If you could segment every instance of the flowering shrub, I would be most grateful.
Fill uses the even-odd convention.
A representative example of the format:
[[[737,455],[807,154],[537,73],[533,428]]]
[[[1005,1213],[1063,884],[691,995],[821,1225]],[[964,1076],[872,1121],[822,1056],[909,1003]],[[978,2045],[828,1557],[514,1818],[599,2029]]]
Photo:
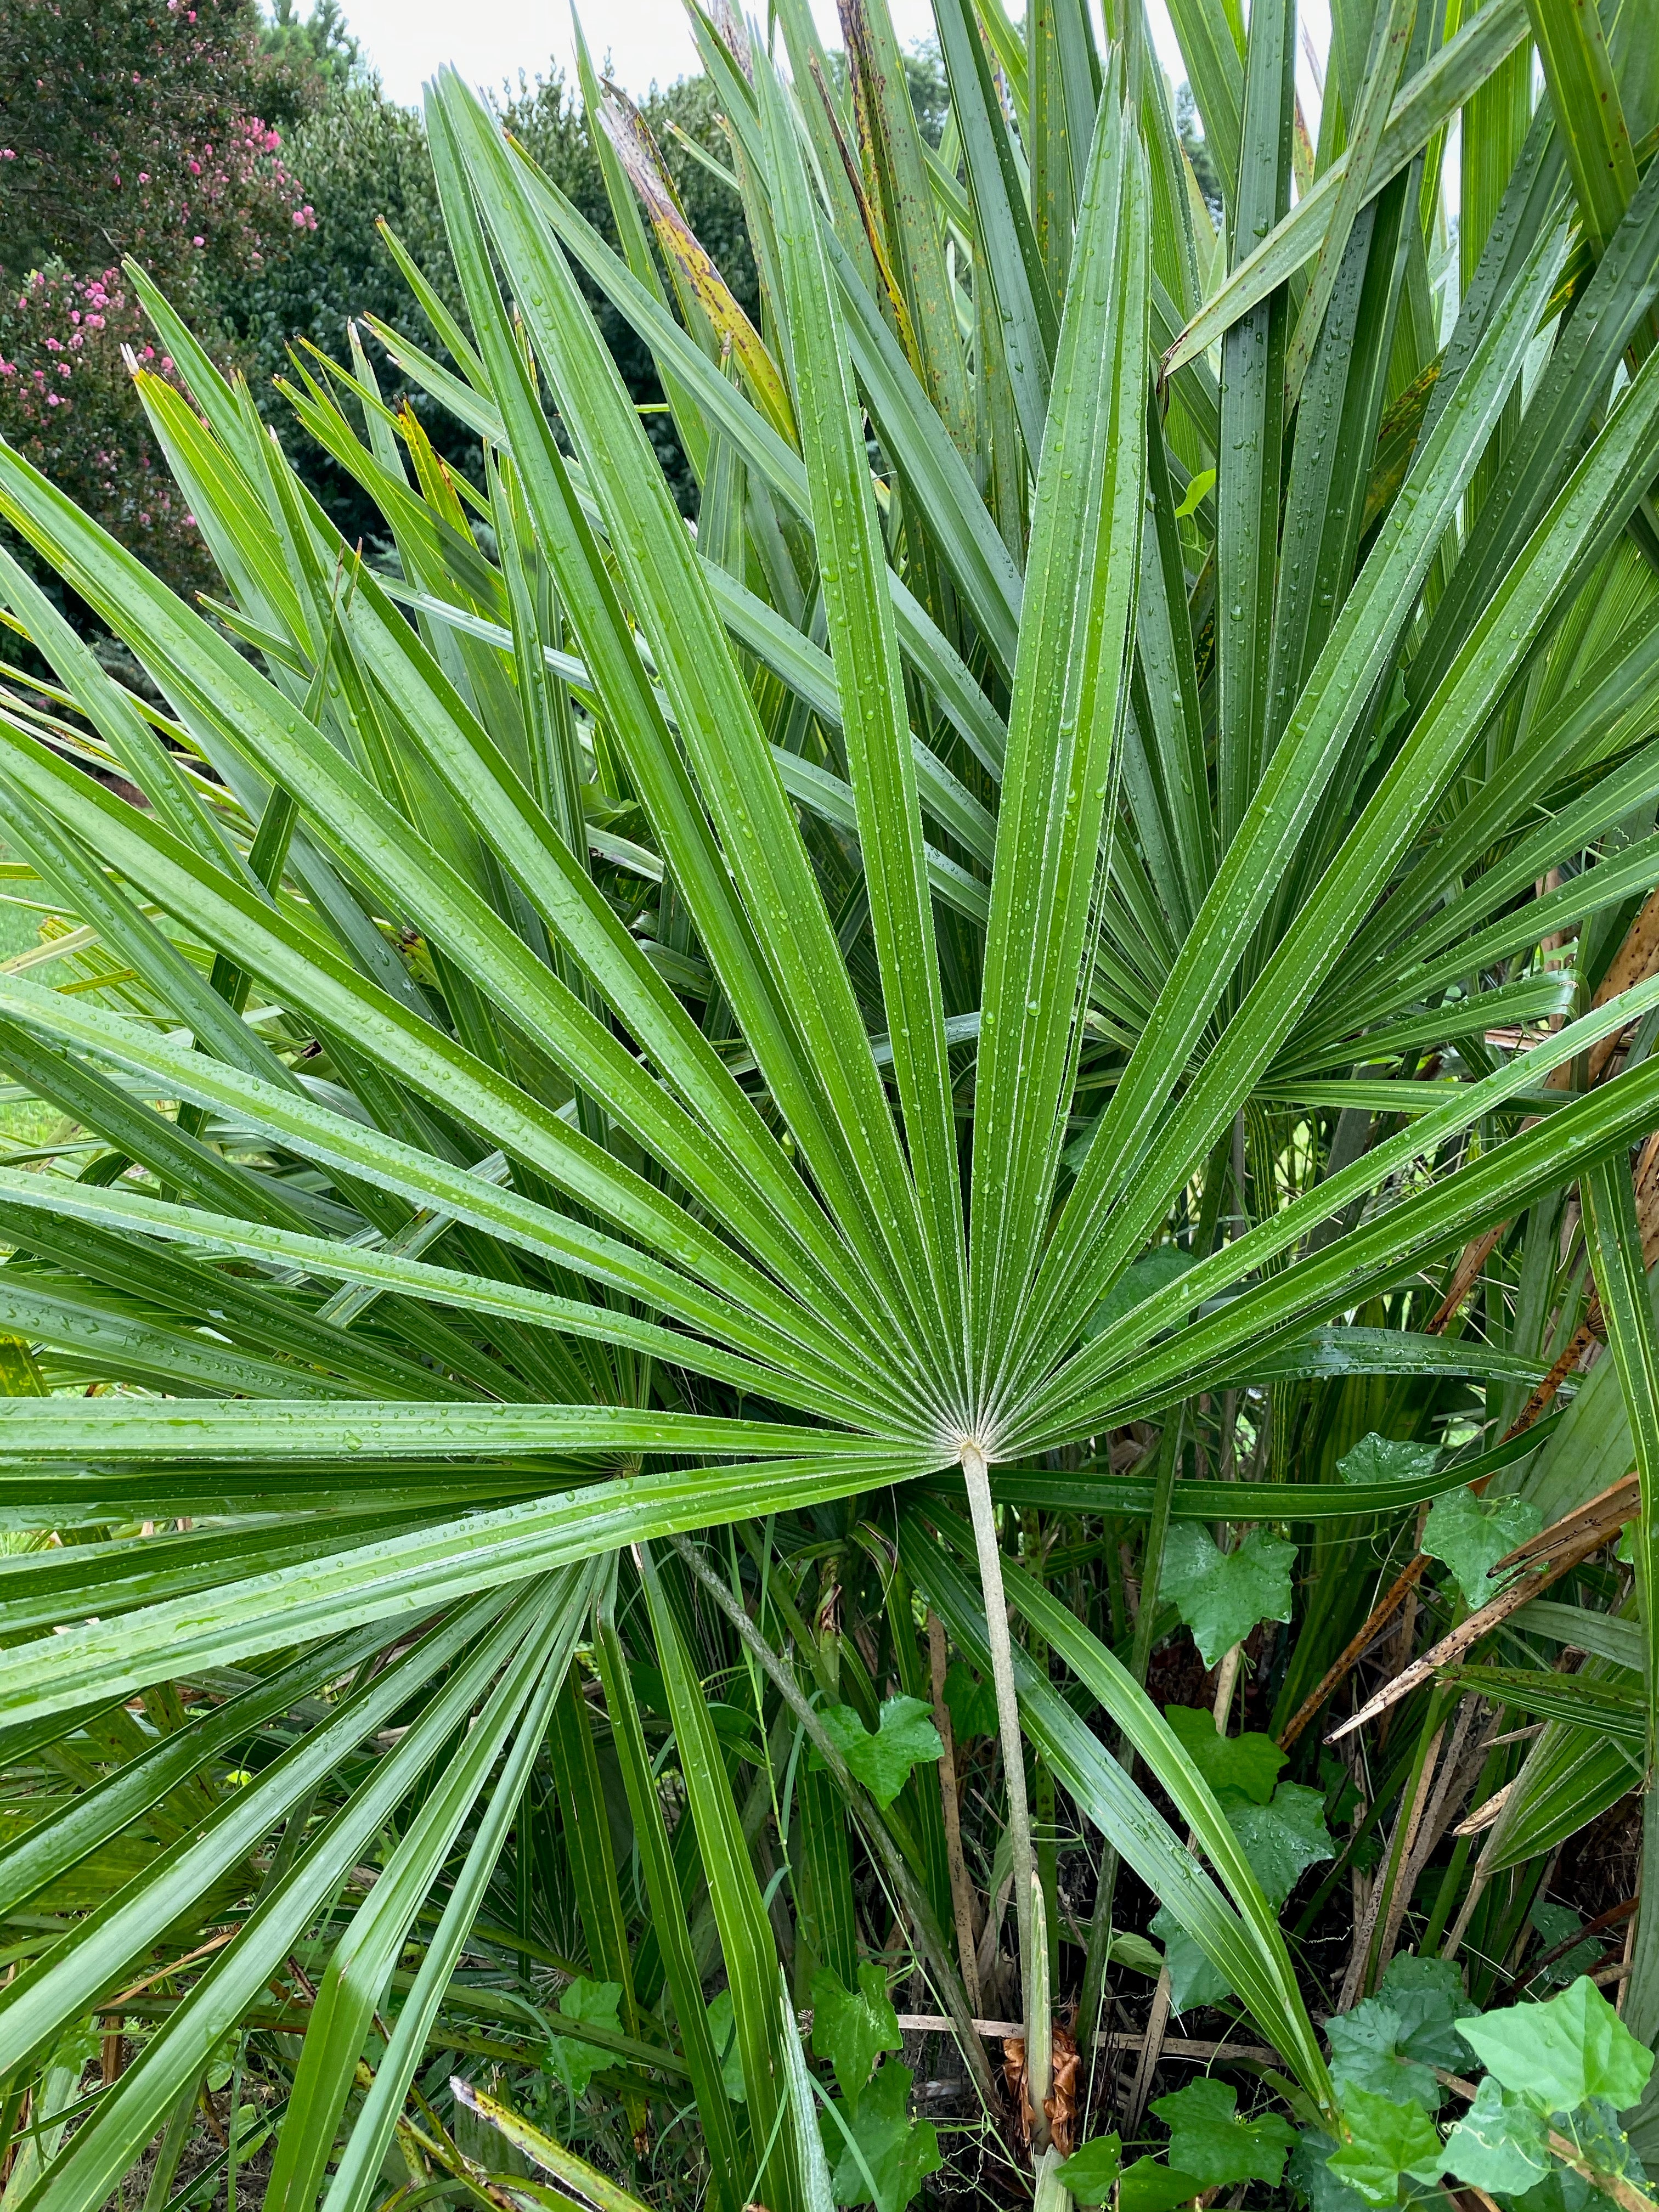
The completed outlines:
[[[15,0],[0,15],[0,433],[155,567],[181,585],[205,580],[190,525],[154,453],[122,356],[124,347],[161,373],[140,309],[122,283],[119,258],[140,258],[210,343],[215,336],[214,291],[234,275],[254,276],[317,224],[314,210],[283,162],[282,130],[266,117],[294,110],[290,79],[262,53],[258,17],[249,0]]]
[[[36,467],[66,488],[106,527],[179,588],[207,580],[191,518],[151,441],[131,386],[125,353],[171,380],[176,373],[171,357],[158,353],[143,311],[114,267],[91,276],[77,276],[58,260],[32,273],[4,299],[0,326],[7,334],[0,357],[0,431]]]

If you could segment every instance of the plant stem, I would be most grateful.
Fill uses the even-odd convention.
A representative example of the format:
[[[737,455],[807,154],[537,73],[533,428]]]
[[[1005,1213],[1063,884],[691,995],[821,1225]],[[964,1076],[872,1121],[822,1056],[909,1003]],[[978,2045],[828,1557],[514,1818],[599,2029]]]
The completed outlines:
[[[1035,1865],[1025,1780],[1023,1739],[1016,1693],[1006,1595],[986,1458],[976,1442],[963,1442],[960,1453],[978,1558],[1007,1793],[1012,1890],[1016,1905],[1027,2057],[1036,2049],[1036,2035],[1030,2008],[1040,1984],[1034,1967],[1032,1894]],[[1048,2085],[1031,2082],[1033,2108],[1038,2114]]]

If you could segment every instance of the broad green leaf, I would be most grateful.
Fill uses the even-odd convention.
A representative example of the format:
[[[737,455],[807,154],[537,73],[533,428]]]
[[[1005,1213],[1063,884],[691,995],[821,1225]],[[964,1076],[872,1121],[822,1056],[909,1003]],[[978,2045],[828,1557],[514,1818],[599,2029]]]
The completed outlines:
[[[1411,2056],[1433,2067],[1451,2069],[1460,2063],[1462,2047],[1457,2023],[1479,2009],[1466,1993],[1458,1967],[1450,1960],[1400,1953],[1391,1960],[1382,1977],[1380,1991],[1398,2018]]]
[[[1354,2086],[1342,2096],[1342,2116],[1350,2138],[1328,2160],[1329,2171],[1370,2205],[1385,2206],[1397,2203],[1401,2177],[1432,2185],[1445,2169],[1445,2153],[1438,2129],[1418,2104],[1399,2102]]]
[[[1638,2104],[1654,2066],[1654,2056],[1636,2040],[1604,1996],[1587,1977],[1583,1977],[1544,2004],[1524,2003],[1459,2023],[1459,2033],[1499,2082],[1543,2113],[1570,2112],[1591,2099],[1601,2099],[1619,2112]]]
[[[840,2149],[830,2182],[836,2203],[849,2207],[878,2201],[891,2212],[902,2212],[919,2193],[926,2177],[943,2166],[936,2129],[932,2120],[914,2120],[908,2112],[913,2078],[909,2069],[890,2059],[853,2104],[836,2108],[862,2157],[857,2157],[832,2120],[823,2124],[826,2154]]]
[[[1182,1522],[1172,1529],[1166,1546],[1160,1585],[1162,1594],[1176,1604],[1183,1620],[1191,1629],[1206,1667],[1215,1665],[1225,1651],[1263,1620],[1288,1620],[1291,1616],[1291,1571],[1296,1555],[1296,1546],[1263,1528],[1252,1529],[1236,1550],[1224,1554],[1205,1529]]]
[[[1082,2145],[1060,2167],[1057,2177],[1079,2204],[1093,2205],[1106,2203],[1121,2172],[1121,2139],[1115,2133],[1094,2138]]]
[[[826,1731],[854,1775],[884,1810],[893,1803],[917,1763],[939,1759],[943,1747],[927,1705],[919,1698],[901,1694],[883,1701],[876,1732],[868,1731],[855,1710],[845,1705],[830,1705],[820,1713]]]
[[[740,2105],[746,2102],[746,2092],[740,2051],[737,2044],[735,2019],[730,1988],[722,1990],[707,2004],[706,2015],[708,2033],[719,2064],[720,2078],[727,2100]]]
[[[1413,2103],[1431,2112],[1437,2111],[1443,2097],[1431,2065],[1419,2063],[1410,2055],[1410,2034],[1399,2014],[1383,1998],[1370,1997],[1348,2014],[1333,2017],[1326,2025],[1332,2053],[1332,2074],[1340,2095],[1354,2087],[1398,2103]]]
[[[1429,1475],[1442,1456],[1434,1447],[1413,1441],[1386,1438],[1373,1432],[1362,1438],[1336,1462],[1344,1482],[1371,1484]]]
[[[1230,2084],[1206,2078],[1152,2101],[1151,2108],[1171,2130],[1167,2156],[1170,2166],[1194,2177],[1205,2191],[1253,2179],[1277,2185],[1296,2134],[1283,2117],[1271,2112],[1247,2120],[1237,2116],[1237,2093]]]
[[[1545,2119],[1525,2099],[1504,2088],[1491,2073],[1480,2081],[1476,2096],[1449,2134],[1445,2147],[1446,2166],[1456,2179],[1488,2191],[1520,2193],[1529,2190],[1552,2169]]]
[[[1539,1533],[1543,1524],[1540,1509],[1515,1497],[1490,1502],[1479,1499],[1471,1489],[1462,1488],[1438,1496],[1431,1507],[1422,1541],[1425,1551],[1449,1565],[1466,1602],[1473,1608],[1485,1604],[1500,1593],[1503,1581],[1491,1579],[1490,1570],[1511,1551]]]
[[[994,1687],[990,1682],[981,1679],[961,1660],[952,1661],[945,1677],[945,1699],[955,1742],[963,1743],[977,1736],[994,1736],[998,1725]]]
[[[1280,1783],[1267,1804],[1232,1804],[1226,1814],[1267,1897],[1282,1904],[1308,1867],[1334,1855],[1332,1840],[1325,1825],[1323,1793],[1296,1784]]]
[[[561,2017],[617,2030],[620,2026],[619,2006],[623,1993],[621,1984],[592,1981],[579,1976],[559,1994],[556,2009]],[[550,2060],[570,2099],[576,2100],[585,2094],[593,2073],[605,2063],[605,2054],[595,2046],[567,2036],[555,2036],[550,2042]]]
[[[850,2105],[856,2104],[883,2052],[901,2051],[902,2043],[882,1968],[866,1961],[860,1966],[858,1993],[849,1993],[831,1968],[821,1969],[814,1977],[810,1989],[813,2005],[812,2045],[815,2055],[830,2059],[842,2094]]]
[[[1182,1706],[1165,1706],[1164,1717],[1208,1784],[1219,1795],[1231,1790],[1255,1803],[1266,1804],[1272,1799],[1286,1757],[1269,1736],[1249,1731],[1231,1738],[1218,1733],[1212,1715],[1201,1710]]]
[[[1085,1332],[1088,1338],[1102,1334],[1144,1300],[1180,1279],[1194,1263],[1192,1255],[1176,1247],[1161,1247],[1134,1261],[1094,1309]]]
[[[1540,1939],[1540,1949],[1548,1952],[1565,1942],[1584,1924],[1580,1916],[1571,1908],[1540,1899],[1532,1905],[1528,1917]],[[1565,1986],[1594,1968],[1601,1956],[1594,1936],[1585,1943],[1576,1945],[1543,1970],[1540,1978],[1547,1983]]]
[[[1332,1856],[1334,1848],[1325,1823],[1323,1794],[1295,1784],[1280,1783],[1267,1803],[1253,1802],[1235,1789],[1225,1789],[1220,1800],[1227,1824],[1267,1900],[1277,1909],[1288,1899],[1306,1868]],[[1225,1978],[1196,1944],[1175,1911],[1164,1904],[1150,1923],[1152,1933],[1164,1940],[1175,2002],[1181,2010],[1212,2002],[1229,1993]]]
[[[1174,2208],[1189,2203],[1202,2193],[1197,2177],[1171,2167],[1163,2160],[1146,2154],[1123,2169],[1117,2185],[1117,2202],[1121,2212],[1174,2212]]]
[[[1313,2212],[1362,2212],[1368,2201],[1330,2168],[1329,2159],[1339,2147],[1335,2139],[1319,2128],[1310,2127],[1302,2130],[1287,2166],[1286,2178],[1309,2202]]]
[[[1148,1925],[1164,1946],[1160,1968],[1169,1974],[1171,2006],[1178,2014],[1218,2003],[1232,1995],[1227,1977],[1186,1929],[1168,1905],[1159,1907]]]

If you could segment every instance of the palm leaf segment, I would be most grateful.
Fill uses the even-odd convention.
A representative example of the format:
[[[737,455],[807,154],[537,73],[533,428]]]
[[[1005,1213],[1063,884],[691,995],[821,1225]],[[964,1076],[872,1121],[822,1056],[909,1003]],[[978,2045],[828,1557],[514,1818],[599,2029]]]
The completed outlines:
[[[1659,383],[1644,326],[1659,279],[1659,185],[1599,181],[1592,221],[1543,111],[1443,347],[1424,276],[1418,155],[1525,35],[1517,5],[1428,52],[1430,11],[1396,10],[1352,143],[1290,209],[1289,10],[1254,10],[1247,54],[1181,19],[1230,203],[1225,270],[1137,37],[1103,57],[1062,24],[1030,82],[944,0],[952,119],[945,153],[919,137],[884,17],[851,39],[856,125],[830,94],[805,10],[785,6],[793,87],[698,23],[728,118],[764,313],[757,330],[685,230],[620,101],[592,84],[626,255],[617,257],[452,76],[427,120],[465,326],[408,264],[450,365],[384,333],[406,375],[483,441],[476,484],[383,405],[355,333],[349,370],[302,362],[289,394],[299,423],[374,498],[395,558],[347,548],[261,423],[149,293],[189,393],[139,382],[223,580],[223,604],[198,613],[1,449],[0,513],[119,639],[148,686],[125,687],[9,558],[5,599],[59,689],[6,695],[0,814],[9,847],[82,929],[68,991],[0,973],[0,1053],[19,1081],[99,1140],[82,1173],[0,1174],[1,1306],[38,1389],[89,1381],[84,1401],[15,1395],[0,1407],[0,1486],[14,1519],[45,1526],[218,1516],[218,1554],[166,1538],[155,1565],[88,1589],[32,1583],[43,1629],[0,1656],[8,1724],[45,1733],[179,1673],[302,1648],[308,1683],[349,1677],[389,1635],[404,1651],[270,1769],[234,1818],[225,1808],[0,1993],[0,2075],[120,1982],[147,1929],[201,1899],[325,1770],[410,1700],[422,1717],[258,1906],[125,2080],[36,2185],[53,2212],[100,2201],[433,1749],[483,1698],[454,1786],[428,1798],[327,1993],[277,2193],[309,2202],[362,2033],[361,1983],[487,1802],[336,2190],[363,2203],[573,1646],[636,1559],[689,1768],[696,1678],[646,1547],[688,1531],[898,1492],[908,1570],[1000,1691],[1017,1853],[1026,1850],[1021,1718],[1069,1788],[1182,1916],[1316,2094],[1324,2069],[1272,1913],[1201,1781],[1142,1694],[1085,1631],[1040,1630],[1146,1747],[1199,1836],[1212,1876],[1010,1649],[994,1516],[999,1472],[1255,1372],[1295,1372],[1298,1345],[1456,1242],[1616,1151],[1659,1109],[1653,1061],[1524,1121],[1543,1079],[1647,1010],[1651,984],[1535,1042],[1524,1061],[1486,1041],[1560,1013],[1571,984],[1526,957],[1550,933],[1638,899],[1659,878],[1659,840],[1603,839],[1659,798],[1659,627],[1641,501],[1659,465]],[[1466,1079],[1387,1082],[1400,1134],[1254,1219],[1222,1219],[1236,1135],[1368,1111],[1383,1079],[1437,1050]],[[793,2202],[775,2125],[770,1950],[745,1862],[713,1895],[768,2203]],[[688,529],[599,335],[580,277],[599,287],[651,349],[699,486]],[[15,1876],[27,1894],[176,1783],[125,1767]],[[930,1541],[902,1486],[960,1468],[980,1578]],[[692,1813],[717,1865],[744,1858],[712,1738]],[[1149,1293],[1134,1263],[1182,1224],[1198,1264]],[[941,1996],[965,2023],[957,1964],[934,1928]],[[1515,902],[1565,855],[1586,855],[1547,899]]]

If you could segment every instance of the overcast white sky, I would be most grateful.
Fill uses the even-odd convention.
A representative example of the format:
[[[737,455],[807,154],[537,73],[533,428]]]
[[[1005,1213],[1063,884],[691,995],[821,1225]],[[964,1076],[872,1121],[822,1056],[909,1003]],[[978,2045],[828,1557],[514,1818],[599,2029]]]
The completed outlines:
[[[453,61],[472,82],[489,88],[545,73],[551,61],[574,74],[569,12],[564,0],[344,0],[349,24],[392,98],[412,104],[424,79],[442,62]],[[635,95],[696,70],[697,64],[681,0],[585,0],[583,26],[596,59],[609,51],[614,78]],[[889,0],[897,35],[905,45],[933,32],[932,0]],[[1167,66],[1179,80],[1184,74],[1161,5],[1153,1],[1154,29]],[[834,0],[814,0],[814,9],[828,45],[841,45]]]

